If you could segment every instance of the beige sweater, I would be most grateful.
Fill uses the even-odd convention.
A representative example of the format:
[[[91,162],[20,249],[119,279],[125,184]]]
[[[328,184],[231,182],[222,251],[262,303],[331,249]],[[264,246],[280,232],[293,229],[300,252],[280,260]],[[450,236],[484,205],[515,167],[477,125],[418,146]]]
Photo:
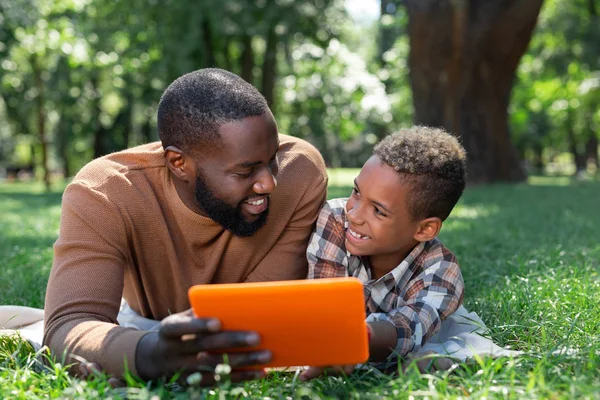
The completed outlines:
[[[54,248],[54,261],[47,289],[45,306],[46,318],[44,342],[57,357],[65,352],[98,363],[108,372],[120,376],[125,366],[136,375],[135,354],[137,343],[146,332],[119,327],[116,320],[122,295],[127,300],[131,308],[143,316],[157,320],[189,308],[187,292],[192,285],[199,284],[300,279],[307,275],[306,248],[313,224],[326,197],[327,177],[324,163],[318,151],[307,142],[282,134],[280,138],[278,185],[272,194],[267,224],[250,238],[235,237],[212,220],[197,214],[186,207],[176,192],[170,171],[165,167],[161,143],[151,143],[94,160],[80,171],[64,192],[59,236]]]

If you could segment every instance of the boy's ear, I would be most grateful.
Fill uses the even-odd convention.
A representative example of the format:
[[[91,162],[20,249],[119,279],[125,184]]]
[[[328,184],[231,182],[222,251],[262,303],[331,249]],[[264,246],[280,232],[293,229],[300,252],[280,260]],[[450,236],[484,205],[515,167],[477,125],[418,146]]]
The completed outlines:
[[[183,181],[188,181],[188,170],[189,166],[185,155],[180,149],[175,146],[169,146],[165,149],[164,156],[166,165],[173,174],[178,178]]]
[[[436,217],[431,217],[420,221],[419,224],[418,229],[414,236],[414,239],[420,242],[428,241],[434,239],[438,234],[442,226],[442,222],[440,218]]]

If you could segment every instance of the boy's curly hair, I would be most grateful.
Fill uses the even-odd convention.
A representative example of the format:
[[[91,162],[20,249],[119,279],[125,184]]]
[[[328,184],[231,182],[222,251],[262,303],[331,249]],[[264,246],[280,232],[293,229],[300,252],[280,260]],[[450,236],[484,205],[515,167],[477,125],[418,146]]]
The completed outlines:
[[[442,221],[446,219],[459,199],[465,187],[466,179],[466,152],[457,139],[442,129],[423,126],[416,126],[411,128],[401,130],[386,137],[374,147],[374,155],[378,156],[381,161],[395,169],[400,175],[403,181],[409,183],[408,196],[408,210],[415,221],[431,217],[439,217]]]

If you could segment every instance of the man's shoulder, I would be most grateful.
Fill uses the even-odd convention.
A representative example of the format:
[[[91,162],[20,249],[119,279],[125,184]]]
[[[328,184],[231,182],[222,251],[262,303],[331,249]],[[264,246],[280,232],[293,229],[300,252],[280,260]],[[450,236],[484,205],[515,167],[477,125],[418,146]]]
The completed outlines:
[[[128,182],[132,172],[164,167],[163,150],[160,142],[153,142],[106,155],[93,160],[84,166],[75,176],[72,183],[98,189],[104,186],[108,183]]]
[[[279,156],[280,171],[294,175],[299,180],[307,179],[314,180],[317,176],[327,180],[327,174],[325,164],[322,156],[316,147],[303,139],[283,134],[279,134],[280,144],[278,158]]]

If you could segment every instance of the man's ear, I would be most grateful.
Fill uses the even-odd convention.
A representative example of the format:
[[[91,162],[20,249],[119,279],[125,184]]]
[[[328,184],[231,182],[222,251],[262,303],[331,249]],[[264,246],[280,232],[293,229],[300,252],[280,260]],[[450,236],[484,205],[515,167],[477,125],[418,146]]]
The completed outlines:
[[[174,175],[179,179],[183,181],[189,181],[189,174],[191,166],[185,154],[178,147],[174,146],[168,146],[164,152],[165,163],[173,175]]]
[[[431,217],[423,220],[419,221],[418,229],[414,236],[414,239],[420,242],[428,241],[434,239],[438,234],[442,226],[442,222],[440,218],[436,217]]]

